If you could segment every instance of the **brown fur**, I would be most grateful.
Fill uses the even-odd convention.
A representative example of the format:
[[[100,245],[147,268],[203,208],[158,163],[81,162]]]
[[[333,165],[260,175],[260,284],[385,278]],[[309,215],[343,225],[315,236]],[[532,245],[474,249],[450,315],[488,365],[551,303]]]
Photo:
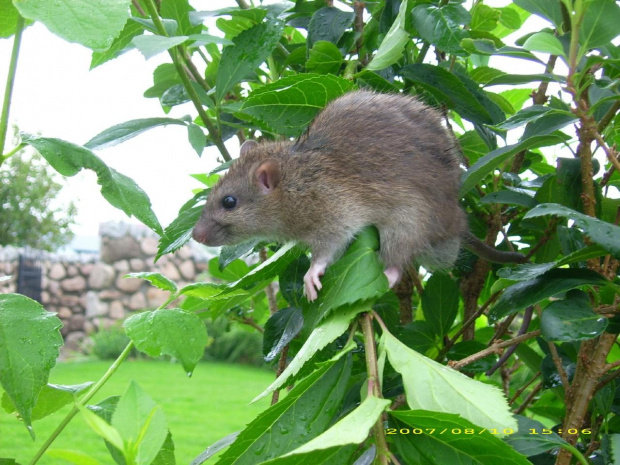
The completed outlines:
[[[318,115],[305,134],[295,142],[267,143],[250,148],[236,161],[213,189],[194,232],[194,239],[209,245],[233,244],[253,237],[301,241],[311,248],[314,260],[319,258],[331,263],[364,226],[375,224],[380,233],[381,255],[386,267],[394,266],[401,270],[414,258],[430,267],[448,266],[456,259],[461,235],[467,230],[464,215],[458,204],[459,160],[452,137],[443,126],[437,112],[409,96],[378,94],[366,91],[355,91],[333,101]],[[256,176],[257,169],[268,160],[280,169],[274,175],[277,186],[266,194]],[[238,199],[235,209],[225,210],[220,201],[230,194]]]

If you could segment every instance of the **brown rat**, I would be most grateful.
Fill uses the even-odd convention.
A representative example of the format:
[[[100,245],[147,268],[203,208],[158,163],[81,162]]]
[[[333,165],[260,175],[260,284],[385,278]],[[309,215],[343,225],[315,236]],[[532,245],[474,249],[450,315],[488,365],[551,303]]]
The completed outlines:
[[[439,113],[410,96],[381,94],[365,91],[354,91],[334,100],[317,116],[305,134],[296,141],[262,143],[247,141],[242,145],[240,157],[212,189],[200,219],[194,229],[192,237],[199,242],[213,246],[237,243],[255,237],[283,241],[296,240],[308,245],[312,253],[312,263],[304,279],[307,299],[314,300],[321,287],[320,278],[327,268],[344,250],[353,237],[364,227],[373,224],[378,228],[380,237],[380,254],[386,268],[385,272],[391,287],[398,281],[403,270],[413,259],[429,269],[451,266],[457,257],[461,239],[478,254],[493,261],[524,261],[521,254],[500,252],[485,245],[468,233],[465,216],[458,203],[460,162],[454,139],[442,124]]]

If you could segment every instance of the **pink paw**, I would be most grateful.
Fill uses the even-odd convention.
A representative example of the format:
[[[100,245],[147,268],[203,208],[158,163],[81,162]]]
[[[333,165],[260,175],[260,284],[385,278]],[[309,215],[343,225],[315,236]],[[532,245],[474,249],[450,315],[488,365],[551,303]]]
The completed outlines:
[[[304,277],[305,290],[305,294],[309,302],[317,299],[318,295],[318,290],[321,290],[322,286],[320,281],[320,277],[325,273],[326,264],[319,262],[313,262]]]
[[[389,288],[391,288],[400,280],[401,276],[401,274],[398,268],[394,267],[389,267],[384,270],[384,274],[385,274],[388,280],[389,286]]]

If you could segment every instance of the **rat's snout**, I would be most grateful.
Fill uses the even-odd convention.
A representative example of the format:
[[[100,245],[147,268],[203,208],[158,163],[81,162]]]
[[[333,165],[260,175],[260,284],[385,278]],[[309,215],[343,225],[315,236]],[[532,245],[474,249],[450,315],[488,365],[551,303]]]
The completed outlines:
[[[208,229],[206,225],[203,221],[199,221],[194,228],[192,234],[193,239],[202,244],[208,245],[209,241],[209,233]]]

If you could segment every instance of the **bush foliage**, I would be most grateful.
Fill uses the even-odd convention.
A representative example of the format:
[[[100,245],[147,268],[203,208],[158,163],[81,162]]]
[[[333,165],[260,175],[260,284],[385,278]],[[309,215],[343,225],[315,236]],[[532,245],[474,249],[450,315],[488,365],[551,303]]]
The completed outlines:
[[[124,395],[90,407],[87,402],[134,347],[150,356],[171,355],[191,374],[208,341],[203,319],[229,318],[263,333],[263,355],[277,368],[277,379],[256,397],[272,396],[273,404],[242,431],[205,449],[193,463],[200,463],[229,445],[217,463],[330,463],[553,463],[611,463],[618,447],[617,393],[620,230],[620,164],[616,147],[620,133],[619,52],[615,44],[620,18],[620,6],[612,0],[519,0],[502,7],[446,1],[380,0],[376,2],[309,0],[265,4],[238,0],[236,7],[197,12],[186,0],[89,0],[72,6],[59,2],[3,0],[7,14],[0,33],[19,44],[25,19],[43,22],[55,34],[93,49],[92,67],[101,66],[132,46],[147,57],[166,52],[171,61],[156,68],[146,98],[158,98],[164,110],[191,101],[197,114],[184,120],[158,116],[121,123],[99,134],[83,146],[53,138],[22,134],[22,143],[34,147],[61,175],[72,176],[82,169],[94,170],[107,200],[161,235],[159,256],[178,250],[189,238],[210,188],[232,157],[223,142],[232,139],[297,137],[327,102],[355,88],[414,95],[440,110],[458,140],[466,167],[459,190],[473,232],[488,243],[527,254],[530,264],[498,267],[464,252],[453,269],[432,274],[414,266],[393,292],[387,289],[377,255],[379,240],[373,228],[364,231],[325,275],[319,299],[311,304],[300,293],[309,258],[299,246],[249,243],[223,249],[209,272],[224,283],[199,282],[180,288],[163,276],[151,273],[134,274],[171,293],[169,301],[160,308],[132,316],[123,325],[131,341],[105,376],[90,388],[45,385],[61,344],[60,321],[35,302],[15,294],[0,296],[0,375],[5,410],[15,410],[29,429],[44,402],[50,415],[71,390],[75,407],[59,428],[79,412],[107,442],[116,463],[174,464],[174,445],[164,417],[146,393],[133,383]],[[172,223],[163,229],[152,210],[148,197],[133,181],[105,165],[95,152],[134,137],[153,127],[170,124],[186,126],[189,141],[200,156],[205,146],[215,146],[226,163],[202,178],[206,189],[191,196]],[[4,147],[7,119],[4,111],[0,126],[0,147]],[[240,257],[258,252],[259,264],[249,266]],[[542,25],[534,32],[523,26],[532,16]],[[279,401],[279,390],[290,385],[292,389]],[[179,309],[167,306],[182,297]],[[14,153],[6,148],[1,163]]]

